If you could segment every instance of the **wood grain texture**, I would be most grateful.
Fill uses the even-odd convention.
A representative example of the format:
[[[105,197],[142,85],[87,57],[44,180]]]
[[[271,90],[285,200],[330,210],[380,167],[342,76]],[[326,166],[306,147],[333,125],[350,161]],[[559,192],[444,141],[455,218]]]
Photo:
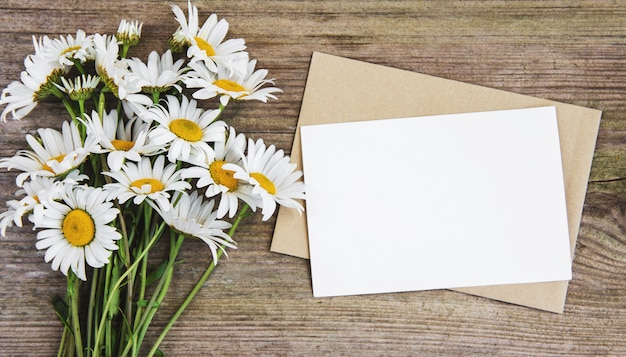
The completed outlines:
[[[246,221],[236,235],[240,247],[224,260],[161,346],[167,356],[405,356],[409,355],[458,356],[626,356],[626,105],[626,3],[622,1],[326,1],[218,0],[197,2],[202,17],[214,12],[231,23],[229,36],[245,38],[250,53],[285,92],[271,104],[246,103],[227,113],[227,118],[239,131],[289,149],[293,138],[311,54],[316,51],[599,109],[603,115],[573,268],[573,275],[563,316],[449,291],[439,291],[312,299],[308,261],[268,252],[274,221],[262,222],[257,215]],[[143,42],[131,55],[145,58],[149,50],[166,50],[166,39],[177,27],[167,1],[0,0],[0,88],[17,79],[25,56],[32,52],[31,36],[68,34],[80,28],[88,32],[114,33],[121,18],[144,21]],[[49,304],[51,296],[63,293],[66,279],[43,262],[43,253],[34,249],[34,235],[28,226],[21,230],[13,228],[0,241],[0,356],[55,355],[62,329]],[[178,268],[170,294],[156,318],[151,340],[209,261],[210,253],[201,242],[190,242],[181,253],[184,263]],[[59,127],[66,115],[58,104],[43,103],[25,120],[0,125],[0,156],[6,157],[25,147],[24,135],[44,126]],[[0,201],[13,197],[15,172],[0,172]],[[185,1],[173,2],[184,8]]]

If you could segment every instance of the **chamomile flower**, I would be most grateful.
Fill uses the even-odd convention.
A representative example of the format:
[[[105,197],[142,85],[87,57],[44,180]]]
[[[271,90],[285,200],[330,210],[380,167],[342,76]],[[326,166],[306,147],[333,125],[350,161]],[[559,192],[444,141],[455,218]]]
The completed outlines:
[[[204,201],[195,190],[190,194],[184,193],[180,193],[175,196],[172,201],[177,203],[166,208],[159,205],[154,207],[166,224],[176,231],[186,236],[198,238],[208,245],[211,251],[214,263],[217,264],[218,259],[217,248],[221,249],[226,253],[224,246],[231,248],[236,249],[235,243],[229,235],[224,232],[225,229],[229,229],[232,225],[228,222],[216,219],[216,211],[213,210],[214,204],[213,200]]]
[[[17,200],[11,200],[6,202],[8,210],[0,215],[0,225],[2,236],[6,236],[6,228],[15,225],[22,228],[22,217],[26,214],[43,208],[41,202],[40,195],[49,195],[54,197],[58,187],[55,183],[54,179],[47,177],[38,177],[33,180],[23,184],[25,185],[14,194],[17,196],[24,196]]]
[[[187,162],[201,162],[214,159],[215,154],[209,143],[224,140],[224,133],[226,125],[223,121],[215,121],[221,111],[217,110],[206,111],[197,107],[197,103],[194,99],[189,100],[184,95],[180,102],[173,96],[167,96],[167,108],[159,105],[149,109],[143,120],[155,121],[159,124],[150,132],[149,136],[153,144],[165,147],[169,144],[168,159],[172,162],[179,160]]]
[[[50,61],[59,63],[61,66],[72,67],[76,61],[83,63],[95,59],[95,53],[92,35],[88,35],[82,30],[78,30],[75,36],[68,35],[42,42],[45,44],[41,50],[43,57]],[[43,39],[47,39],[45,35]]]
[[[205,193],[206,197],[212,197],[220,195],[220,199],[217,211],[217,217],[222,219],[227,213],[231,219],[238,210],[238,204],[240,199],[247,203],[252,210],[256,210],[258,196],[252,193],[252,186],[246,181],[238,179],[234,177],[235,172],[231,166],[241,167],[242,163],[242,155],[245,151],[246,139],[243,134],[236,135],[234,127],[230,127],[230,131],[227,140],[216,142],[214,148],[215,152],[215,156],[214,160],[199,163],[185,170],[182,174],[183,178],[197,178],[196,185],[199,188],[206,187]]]
[[[136,120],[138,118],[132,118],[126,122],[118,117],[117,110],[113,109],[110,113],[106,114],[101,119],[96,111],[92,111],[91,117],[86,115],[84,122],[90,133],[96,137],[101,149],[99,153],[108,153],[107,158],[107,163],[110,170],[115,171],[119,171],[126,160],[138,162],[142,156],[151,156],[156,154],[162,150],[159,146],[151,145],[148,141],[148,133],[151,125]]]
[[[116,217],[119,212],[107,198],[107,193],[100,188],[96,188],[84,186],[68,186],[62,193],[60,201],[48,201],[43,211],[41,220],[36,223],[36,227],[42,229],[37,235],[36,249],[46,250],[44,257],[46,262],[50,262],[53,270],[59,270],[65,274],[71,269],[76,276],[82,280],[86,280],[85,264],[95,268],[99,268],[107,264],[113,251],[118,249],[116,242],[122,236],[113,226],[109,225]]]
[[[209,69],[216,73],[219,67],[225,67],[232,71],[238,72],[243,71],[248,60],[248,54],[244,51],[246,48],[244,39],[231,39],[223,41],[228,31],[229,25],[227,21],[223,19],[218,22],[217,15],[211,14],[207,19],[203,25],[199,29],[198,10],[196,6],[192,6],[190,1],[188,1],[188,11],[189,19],[187,20],[183,12],[178,6],[174,5],[172,7],[176,19],[180,26],[173,36],[173,41],[179,44],[189,45],[187,55],[192,62],[199,61],[204,61]]]
[[[116,37],[96,34],[94,36],[94,44],[96,53],[95,62],[95,67],[96,71],[101,77],[105,85],[118,97],[123,98],[123,95],[119,95],[118,90],[118,82],[122,80],[128,73],[127,64],[123,61],[119,60],[119,44]]]
[[[20,187],[28,176],[32,179],[39,176],[48,177],[59,177],[77,167],[87,158],[90,153],[98,151],[97,144],[92,136],[88,136],[83,145],[77,124],[73,122],[64,122],[61,132],[51,128],[40,128],[38,132],[39,140],[30,134],[25,137],[32,150],[21,150],[12,158],[0,159],[0,168],[17,169],[24,172],[17,176],[17,183]]]
[[[127,60],[119,58],[119,45],[115,37],[96,34],[94,36],[94,44],[96,53],[95,64],[97,74],[101,77],[102,82],[109,88],[114,95],[120,99],[146,102],[146,97],[142,95],[137,95],[141,90],[142,86],[147,83],[131,73],[128,68]],[[146,105],[150,105],[152,102],[148,97]]]
[[[175,47],[174,52],[179,52],[178,49],[186,48],[191,45],[191,39],[197,34],[199,26],[198,11],[197,7],[191,5],[191,1],[188,0],[188,21],[186,18],[182,10],[176,5],[171,5],[176,20],[179,24],[179,28],[173,33],[169,41],[171,47]]]
[[[69,95],[70,99],[77,101],[83,101],[92,97],[93,93],[97,87],[100,82],[100,76],[84,75],[76,77],[73,81],[69,80],[62,76],[61,79],[63,86],[57,85],[60,90]]]
[[[22,227],[22,223],[21,218],[27,213],[34,212],[36,217],[41,217],[41,210],[44,208],[42,202],[53,200],[60,198],[60,192],[63,185],[63,181],[56,181],[52,178],[48,177],[38,177],[31,181],[25,182],[22,188],[16,192],[16,195],[26,195],[18,201],[19,205],[15,213],[15,223],[18,227]]]
[[[59,77],[65,73],[65,70],[58,65],[44,59],[38,56],[30,55],[25,60],[26,70],[21,72],[21,81],[13,81],[3,90],[0,99],[0,106],[7,104],[0,117],[2,121],[6,122],[9,112],[13,119],[17,120],[21,119],[30,113],[40,101],[57,91],[55,84],[59,81]]]
[[[171,51],[167,50],[163,55],[159,56],[157,52],[153,51],[149,54],[147,64],[143,63],[139,58],[133,58],[127,61],[132,73],[141,78],[144,83],[142,91],[149,94],[166,92],[172,87],[176,88],[178,92],[182,92],[182,87],[176,83],[182,80],[182,76],[186,69],[183,66],[185,61],[181,58],[174,63]]]
[[[15,224],[21,227],[21,217],[23,216],[17,214],[17,209],[19,209],[20,205],[19,201],[15,200],[6,201],[7,210],[1,213],[0,214],[0,234],[4,237],[6,237],[6,229],[13,226]]]
[[[121,42],[125,46],[134,46],[138,44],[140,40],[143,23],[139,23],[138,21],[132,22],[127,21],[123,19],[120,23],[117,31],[116,36],[117,40]]]
[[[276,209],[276,204],[297,209],[300,214],[305,208],[295,199],[305,199],[305,192],[304,183],[299,180],[302,175],[302,171],[295,171],[296,165],[290,162],[289,157],[284,155],[282,150],[277,151],[274,145],[267,147],[261,138],[255,142],[249,138],[248,143],[247,154],[243,159],[243,169],[232,166],[235,171],[234,177],[239,179],[246,180],[253,185],[253,193],[262,196],[262,220],[268,220]]]
[[[186,76],[185,84],[190,88],[202,88],[193,93],[193,97],[197,99],[208,99],[220,95],[220,100],[223,106],[228,103],[229,98],[237,100],[258,100],[266,103],[269,98],[276,99],[273,93],[282,92],[279,88],[273,87],[262,87],[267,84],[273,84],[273,79],[265,79],[268,72],[265,68],[255,71],[256,60],[252,60],[248,62],[246,71],[242,73],[231,72],[223,68],[219,68],[218,72],[214,73],[210,71],[201,63],[197,62],[188,64],[194,70]]]
[[[72,170],[62,181],[58,181],[53,178],[47,177],[36,177],[31,181],[25,182],[22,187],[14,194],[19,197],[19,200],[11,200],[6,202],[9,209],[7,212],[0,214],[0,226],[2,235],[4,236],[6,227],[14,224],[19,227],[22,227],[22,220],[23,216],[29,213],[33,214],[33,223],[42,218],[43,202],[60,199],[60,194],[64,185],[74,185],[89,178],[85,174],[80,174],[78,170]]]
[[[47,36],[45,35],[38,38],[33,35],[32,40],[35,53],[30,56],[40,57],[42,60],[54,62],[56,61],[49,59],[51,58],[47,58],[46,54],[50,49],[52,44],[52,40]]]
[[[132,198],[134,204],[139,205],[147,198],[156,202],[163,207],[168,207],[170,195],[168,191],[183,191],[191,188],[190,184],[182,180],[180,175],[181,171],[176,169],[176,165],[172,164],[164,165],[165,157],[159,154],[152,165],[150,158],[144,157],[136,164],[128,161],[119,172],[103,172],[103,174],[111,177],[118,182],[106,184],[104,188],[109,194],[110,199],[116,199],[122,204]]]

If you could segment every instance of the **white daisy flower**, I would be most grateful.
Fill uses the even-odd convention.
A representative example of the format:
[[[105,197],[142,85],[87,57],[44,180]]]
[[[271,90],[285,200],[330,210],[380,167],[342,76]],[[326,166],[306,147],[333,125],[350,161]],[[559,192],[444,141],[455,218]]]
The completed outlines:
[[[198,10],[196,6],[192,6],[190,1],[188,1],[188,9],[189,19],[187,20],[183,12],[178,6],[174,5],[172,7],[176,19],[180,26],[173,36],[174,41],[189,46],[187,53],[192,62],[201,60],[205,62],[208,68],[212,71],[217,72],[218,67],[226,67],[231,71],[242,72],[248,60],[248,54],[244,51],[246,48],[244,39],[231,39],[223,41],[228,31],[229,25],[227,21],[223,19],[218,22],[217,15],[211,14],[199,29]]]
[[[246,181],[238,179],[234,177],[235,172],[231,166],[241,167],[242,163],[242,156],[245,150],[246,142],[246,137],[242,134],[236,135],[234,127],[230,127],[230,132],[226,141],[217,141],[214,148],[215,152],[215,156],[214,160],[199,163],[185,170],[182,174],[182,178],[197,178],[196,186],[199,188],[207,187],[205,191],[206,197],[213,197],[220,194],[219,205],[217,211],[217,217],[222,218],[228,213],[230,218],[233,218],[238,209],[238,203],[240,199],[247,203],[254,212],[258,204],[258,195],[252,194],[252,186]]]
[[[136,164],[128,161],[119,172],[103,172],[103,174],[111,177],[118,182],[106,184],[104,188],[109,194],[110,199],[116,198],[122,204],[132,198],[134,204],[139,205],[147,198],[155,201],[163,207],[168,207],[170,195],[167,191],[183,191],[191,188],[190,184],[182,180],[180,173],[175,164],[164,165],[164,156],[160,154],[152,165],[149,157],[144,157]]]
[[[132,22],[127,21],[123,19],[120,23],[117,31],[116,36],[117,40],[121,42],[125,46],[133,46],[138,44],[140,40],[143,23],[139,23],[138,21]]]
[[[217,16],[212,13],[195,36],[191,40],[191,46],[188,48],[187,55],[192,62],[199,61],[203,61],[210,70],[217,72],[218,68],[222,67],[227,68],[230,72],[241,73],[249,59],[248,53],[244,51],[246,48],[244,39],[229,39],[224,42],[229,26],[228,22],[223,19],[217,22]]]
[[[195,190],[190,194],[184,193],[180,193],[175,196],[172,201],[177,203],[166,208],[154,206],[155,209],[167,224],[174,230],[187,236],[194,237],[200,239],[208,245],[211,251],[215,265],[218,261],[217,248],[221,249],[226,253],[224,246],[231,248],[236,249],[235,243],[229,235],[223,231],[231,227],[230,223],[220,220],[216,220],[216,211],[213,211],[214,204],[213,200],[204,201]]]
[[[180,103],[175,96],[167,96],[167,108],[159,105],[149,109],[143,120],[155,121],[160,124],[149,133],[152,144],[164,147],[169,145],[168,154],[168,159],[172,162],[179,160],[187,162],[201,162],[214,159],[215,154],[209,143],[224,140],[224,133],[226,125],[223,121],[215,121],[220,112],[219,110],[205,111],[198,107],[195,100],[190,100],[183,96]]]
[[[276,204],[297,209],[300,215],[305,208],[295,199],[305,199],[304,184],[300,179],[303,172],[295,170],[296,164],[290,163],[289,157],[284,155],[283,150],[276,150],[274,145],[267,147],[261,138],[255,142],[249,138],[248,143],[247,155],[243,159],[243,169],[233,166],[235,173],[234,177],[239,179],[246,180],[253,185],[253,193],[261,196],[263,221],[269,219],[276,209]]]
[[[119,45],[115,37],[96,34],[94,36],[94,43],[96,54],[95,65],[97,74],[101,77],[102,82],[109,88],[117,98],[132,101],[138,101],[143,104],[148,105],[152,104],[152,100],[142,95],[137,95],[141,90],[142,86],[147,83],[134,75],[129,71],[127,61],[119,58]]]
[[[38,132],[39,140],[30,134],[25,137],[32,150],[20,150],[15,157],[0,159],[0,168],[17,169],[24,172],[17,176],[17,185],[21,186],[28,176],[32,179],[39,176],[46,177],[59,177],[77,167],[87,158],[90,153],[98,151],[97,144],[89,135],[83,145],[77,123],[65,121],[62,126],[62,132],[49,128],[40,128]]]
[[[95,59],[95,52],[92,35],[88,35],[82,30],[78,30],[75,37],[71,35],[63,36],[50,40],[44,36],[41,48],[42,56],[49,61],[56,62],[63,66],[72,67],[76,61],[83,63]]]
[[[163,149],[159,146],[151,145],[148,141],[148,133],[151,125],[137,121],[137,118],[133,118],[125,122],[118,116],[117,110],[113,109],[110,113],[106,114],[101,119],[96,111],[92,111],[91,117],[85,115],[84,122],[90,134],[96,137],[101,148],[97,153],[108,153],[107,158],[107,163],[110,170],[115,171],[119,171],[126,160],[138,162],[142,156],[150,156],[155,155]]]
[[[258,100],[266,103],[269,98],[276,99],[273,93],[283,92],[280,88],[272,87],[260,88],[267,84],[274,84],[273,79],[265,79],[268,73],[267,69],[262,69],[255,71],[256,60],[251,60],[248,63],[246,72],[240,73],[230,72],[223,68],[219,68],[218,72],[214,73],[210,71],[201,63],[197,62],[188,64],[194,70],[188,73],[185,80],[185,84],[190,88],[202,88],[193,93],[193,97],[197,99],[208,99],[220,95],[220,100],[223,106],[228,103],[229,98],[240,100]]]
[[[112,252],[118,249],[116,242],[122,236],[114,227],[109,225],[116,217],[119,211],[112,207],[113,203],[107,201],[107,193],[100,188],[96,188],[84,186],[67,186],[62,195],[62,202],[50,201],[46,203],[42,214],[42,218],[35,227],[43,229],[37,234],[36,248],[40,250],[46,250],[44,257],[46,262],[50,262],[53,270],[61,270],[66,276],[70,268],[80,280],[86,280],[85,263],[94,268],[99,268],[108,263]]]
[[[175,15],[175,18],[179,25],[178,29],[173,33],[168,41],[168,43],[173,52],[179,52],[191,45],[191,38],[197,34],[199,24],[198,23],[198,10],[196,6],[192,6],[190,0],[188,2],[188,23],[182,10],[176,5],[171,5],[173,11]]]
[[[182,80],[182,76],[186,69],[183,66],[185,61],[181,58],[174,63],[171,51],[167,50],[160,58],[156,51],[152,51],[149,55],[147,64],[143,63],[139,58],[133,58],[127,61],[132,73],[139,77],[143,80],[144,84],[142,91],[150,94],[157,93],[161,93],[167,91],[172,87],[176,88],[178,92],[182,92],[182,87],[176,83]]]
[[[26,70],[21,72],[21,81],[13,81],[3,90],[0,99],[0,106],[7,104],[0,117],[2,121],[6,122],[9,112],[16,121],[28,115],[35,108],[39,101],[58,91],[54,83],[58,82],[60,76],[62,76],[65,72],[61,67],[38,56],[31,55],[25,58]]]
[[[13,226],[14,224],[21,228],[21,219],[22,215],[18,214],[17,211],[20,207],[20,202],[16,200],[10,200],[6,201],[7,211],[0,213],[0,234],[4,237],[6,237],[6,229]]]
[[[33,45],[35,52],[33,56],[39,57],[42,59],[52,62],[57,62],[49,58],[45,58],[46,54],[50,49],[52,45],[52,41],[49,37],[45,35],[38,38],[33,35],[32,38]]]
[[[76,77],[73,81],[69,80],[62,76],[61,79],[63,86],[57,84],[57,86],[60,90],[69,95],[70,99],[75,101],[84,100],[91,98],[95,90],[100,82],[100,76],[84,75]]]
[[[72,170],[62,181],[57,181],[53,178],[47,177],[37,177],[31,181],[25,182],[22,187],[14,194],[18,197],[22,197],[18,200],[12,200],[5,202],[10,209],[6,212],[0,214],[0,226],[2,235],[5,236],[6,227],[14,224],[19,227],[22,227],[22,219],[25,214],[32,213],[31,221],[34,223],[41,219],[44,206],[42,202],[56,200],[61,198],[60,194],[64,185],[74,185],[89,178],[77,170]]]
[[[43,206],[42,202],[51,201],[60,198],[60,193],[63,183],[48,177],[38,177],[33,180],[24,183],[23,188],[17,191],[16,195],[26,195],[18,201],[20,207],[16,209],[15,223],[18,227],[22,227],[22,223],[21,218],[27,213],[33,212],[36,217],[40,217]],[[37,218],[33,219],[37,222]]]

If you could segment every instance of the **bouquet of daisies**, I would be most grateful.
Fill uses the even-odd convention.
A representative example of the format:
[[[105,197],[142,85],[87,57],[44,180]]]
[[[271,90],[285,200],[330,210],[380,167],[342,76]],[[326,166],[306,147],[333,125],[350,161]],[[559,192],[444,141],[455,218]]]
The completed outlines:
[[[59,356],[129,356],[162,354],[158,347],[168,331],[204,283],[227,248],[236,248],[233,233],[242,219],[258,209],[264,221],[273,216],[278,204],[303,211],[304,188],[302,174],[282,151],[259,140],[248,139],[219,117],[230,103],[254,100],[265,102],[281,92],[263,69],[255,69],[256,61],[250,59],[243,39],[225,39],[229,24],[212,13],[200,27],[197,8],[189,2],[187,15],[177,6],[171,6],[179,26],[168,40],[169,48],[165,53],[150,52],[146,62],[128,56],[129,50],[140,42],[142,24],[122,20],[115,35],[88,34],[80,30],[74,35],[34,38],[34,53],[26,57],[21,80],[12,82],[3,90],[0,105],[6,105],[1,120],[24,118],[41,102],[50,98],[59,100],[69,112],[69,120],[62,123],[61,130],[43,128],[25,138],[30,149],[18,151],[14,157],[0,159],[0,167],[18,170],[16,199],[7,201],[7,210],[0,214],[0,229],[3,237],[8,227],[21,226],[27,218],[36,232],[35,248],[45,251],[44,260],[67,276],[67,295],[54,301],[55,310],[64,325]],[[201,239],[213,256],[205,272],[152,345],[142,347],[150,323],[168,290],[179,251],[187,239]],[[169,245],[169,253],[160,264],[148,264],[151,250],[159,240]]]

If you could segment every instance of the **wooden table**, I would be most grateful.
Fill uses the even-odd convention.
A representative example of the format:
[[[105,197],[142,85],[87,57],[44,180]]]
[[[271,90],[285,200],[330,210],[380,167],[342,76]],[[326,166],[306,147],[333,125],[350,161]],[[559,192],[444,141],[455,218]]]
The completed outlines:
[[[289,150],[292,142],[312,51],[319,51],[365,61],[599,109],[603,114],[564,314],[544,312],[446,290],[334,298],[312,298],[308,261],[268,251],[275,220],[263,222],[257,214],[240,227],[236,237],[240,247],[224,260],[161,346],[167,356],[241,355],[260,356],[361,356],[454,355],[551,356],[626,355],[626,147],[626,104],[626,1],[269,1],[197,1],[202,19],[213,11],[230,22],[230,37],[244,37],[250,53],[285,92],[272,104],[244,103],[226,117],[239,131]],[[165,51],[167,37],[177,28],[168,1],[74,1],[0,0],[0,88],[17,79],[25,56],[32,52],[31,36],[69,34],[80,28],[88,32],[114,33],[121,18],[144,22],[142,43],[132,55],[144,57],[150,49]],[[23,229],[12,228],[0,242],[0,356],[55,355],[62,329],[49,303],[51,296],[65,292],[65,276],[50,269],[34,246],[34,235],[29,226]],[[0,156],[9,157],[25,147],[24,135],[44,125],[59,128],[66,115],[61,106],[47,102],[22,121],[0,124]],[[157,316],[154,328],[162,327],[187,290],[204,269],[211,255],[202,242],[190,242],[181,253],[185,261],[177,271],[171,292]],[[0,172],[0,201],[13,198],[15,172]],[[175,2],[186,9],[184,1]]]

